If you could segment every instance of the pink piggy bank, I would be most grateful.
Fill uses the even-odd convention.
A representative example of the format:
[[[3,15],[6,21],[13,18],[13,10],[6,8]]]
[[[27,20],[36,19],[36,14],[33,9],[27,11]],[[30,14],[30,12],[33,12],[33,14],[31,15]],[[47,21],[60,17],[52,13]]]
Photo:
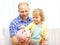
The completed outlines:
[[[17,32],[16,36],[19,42],[23,43],[25,41],[29,40],[31,36],[31,31],[27,30],[21,30],[17,31]]]

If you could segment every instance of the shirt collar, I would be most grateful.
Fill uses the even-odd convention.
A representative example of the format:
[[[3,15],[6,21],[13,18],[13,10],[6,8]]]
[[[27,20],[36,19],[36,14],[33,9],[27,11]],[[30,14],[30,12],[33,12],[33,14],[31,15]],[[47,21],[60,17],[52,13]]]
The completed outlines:
[[[19,14],[18,19],[19,22],[23,21],[24,22]],[[27,22],[32,20],[32,18],[28,17]]]

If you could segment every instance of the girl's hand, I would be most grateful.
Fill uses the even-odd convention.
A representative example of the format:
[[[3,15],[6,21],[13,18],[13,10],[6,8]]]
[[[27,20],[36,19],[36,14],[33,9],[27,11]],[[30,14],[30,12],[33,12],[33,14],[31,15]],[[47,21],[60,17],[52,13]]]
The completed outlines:
[[[48,45],[48,42],[44,40],[45,41],[42,41],[41,45]]]
[[[46,35],[41,35],[41,36],[44,40],[48,40],[47,39]]]

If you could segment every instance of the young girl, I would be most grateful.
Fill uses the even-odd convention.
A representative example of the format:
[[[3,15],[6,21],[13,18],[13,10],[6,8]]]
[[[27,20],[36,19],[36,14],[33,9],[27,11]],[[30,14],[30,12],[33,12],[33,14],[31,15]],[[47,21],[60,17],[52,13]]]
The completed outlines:
[[[43,10],[39,8],[38,8],[34,10],[32,14],[33,20],[33,22],[27,26],[27,29],[32,31],[31,36],[32,40],[31,44],[32,42],[38,44],[47,45],[47,32],[46,27],[44,23],[45,18],[44,15]]]

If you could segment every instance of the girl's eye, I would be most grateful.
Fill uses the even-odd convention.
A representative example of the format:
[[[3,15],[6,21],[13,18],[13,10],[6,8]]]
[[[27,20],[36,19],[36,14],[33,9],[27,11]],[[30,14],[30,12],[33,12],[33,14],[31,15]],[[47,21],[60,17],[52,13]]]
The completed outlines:
[[[37,16],[36,18],[38,18]]]

